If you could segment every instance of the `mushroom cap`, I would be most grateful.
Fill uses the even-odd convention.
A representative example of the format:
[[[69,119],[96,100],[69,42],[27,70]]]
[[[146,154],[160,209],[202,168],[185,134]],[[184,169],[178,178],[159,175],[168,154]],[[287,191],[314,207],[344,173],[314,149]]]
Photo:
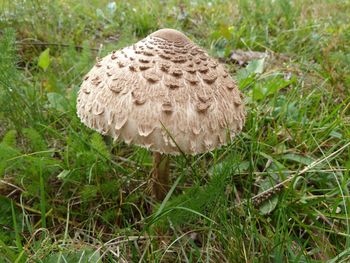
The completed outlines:
[[[77,106],[77,114],[85,125],[105,135],[110,135],[116,140],[123,140],[128,144],[132,143],[161,153],[174,154],[183,153],[195,154],[210,151],[228,143],[243,127],[245,119],[244,106],[241,93],[238,89],[235,81],[231,78],[226,69],[182,33],[172,29],[162,29],[155,32],[133,45],[114,52],[99,60],[85,77],[78,93]]]

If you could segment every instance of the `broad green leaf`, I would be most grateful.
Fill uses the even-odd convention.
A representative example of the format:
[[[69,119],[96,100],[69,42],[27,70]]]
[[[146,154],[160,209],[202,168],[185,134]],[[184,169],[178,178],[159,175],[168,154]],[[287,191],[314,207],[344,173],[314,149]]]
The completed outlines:
[[[276,207],[278,202],[278,198],[277,195],[273,195],[273,196],[264,202],[263,202],[259,208],[260,213],[264,215],[271,213],[275,208]],[[260,193],[274,186],[275,183],[273,179],[268,177],[261,182],[259,192]]]
[[[38,62],[38,66],[42,68],[45,72],[50,64],[50,55],[49,53],[50,49],[48,48],[42,52],[39,57]]]
[[[276,167],[277,169],[282,170],[286,170],[285,166],[275,158],[274,158],[270,155],[266,153],[262,152],[258,153],[265,158],[272,161],[272,162]]]
[[[75,251],[69,251],[69,250],[61,252],[54,253],[45,258],[44,262],[52,263],[63,262],[70,262],[91,263],[97,263],[102,262],[101,259],[101,255],[99,251],[98,250],[94,250],[88,247],[83,247]]]
[[[343,137],[343,135],[341,133],[334,130],[330,132],[330,137],[337,138],[338,139],[342,139]]]
[[[251,164],[247,161],[241,161],[237,159],[226,159],[228,160],[224,160],[221,162],[216,164],[209,169],[209,173],[215,175],[213,174],[237,173],[243,172],[248,170],[250,165]]]
[[[257,85],[255,86],[254,87],[252,92],[253,100],[257,101],[260,100],[262,100],[265,96],[265,88],[262,88],[261,85]]]
[[[72,171],[68,170],[63,170],[58,176],[57,174],[57,178],[61,179],[65,179],[70,173]]]
[[[265,57],[257,60],[253,60],[249,62],[246,68],[249,73],[251,73],[262,74],[264,70]]]
[[[270,81],[266,83],[266,96],[274,94],[280,90],[280,89],[284,88],[289,85],[295,81],[295,79],[293,78],[290,80],[285,80],[282,78],[277,77],[270,80]]]
[[[262,82],[259,82],[254,85],[252,93],[253,97],[254,100],[257,101],[265,99],[267,97],[276,93],[281,89],[284,88],[289,85],[295,81],[295,79],[292,79],[287,81],[282,78],[277,76],[277,77],[270,78],[266,81]]]
[[[64,112],[68,110],[68,103],[66,98],[62,95],[58,93],[52,92],[51,93],[47,93],[48,100],[49,102],[50,108],[53,108],[59,111]]]
[[[296,154],[293,153],[289,153],[282,156],[282,159],[288,160],[300,163],[305,165],[309,165],[314,161],[313,159],[309,157]]]

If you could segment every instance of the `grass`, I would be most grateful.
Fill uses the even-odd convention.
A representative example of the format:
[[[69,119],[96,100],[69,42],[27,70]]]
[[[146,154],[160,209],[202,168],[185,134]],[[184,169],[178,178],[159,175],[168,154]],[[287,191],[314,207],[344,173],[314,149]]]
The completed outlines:
[[[348,262],[350,258],[349,187],[350,153],[350,17],[350,2],[326,0],[227,1],[80,1],[0,1],[0,262]],[[151,154],[146,150],[118,142],[113,144],[81,124],[75,112],[76,95],[83,77],[93,65],[96,57],[102,57],[112,50],[128,45],[163,27],[178,28],[227,65],[246,97],[247,119],[243,132],[229,145],[219,150],[189,158],[172,157],[172,192],[162,204],[158,204],[146,193],[152,162]],[[270,52],[271,58],[251,62],[244,68],[230,61],[230,52],[237,49]],[[287,178],[286,188],[257,207],[252,204],[253,197]]]

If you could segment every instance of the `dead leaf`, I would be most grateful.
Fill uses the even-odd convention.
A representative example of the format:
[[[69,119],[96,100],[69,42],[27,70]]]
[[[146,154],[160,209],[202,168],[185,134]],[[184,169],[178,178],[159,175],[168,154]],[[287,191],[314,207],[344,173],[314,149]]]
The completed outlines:
[[[262,59],[270,56],[269,55],[267,52],[245,51],[240,49],[238,49],[238,50],[234,50],[231,52],[230,59],[233,62],[237,63],[241,66],[246,65],[249,61]]]

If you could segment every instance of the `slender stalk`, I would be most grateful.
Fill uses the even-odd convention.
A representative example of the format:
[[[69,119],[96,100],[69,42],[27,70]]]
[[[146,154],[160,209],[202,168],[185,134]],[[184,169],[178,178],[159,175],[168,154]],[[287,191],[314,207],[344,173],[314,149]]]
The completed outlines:
[[[23,249],[23,247],[22,246],[20,233],[18,227],[16,216],[15,210],[14,207],[13,201],[11,201],[12,218],[13,220],[13,226],[15,233],[16,241],[15,239],[17,247],[21,252]]]
[[[42,162],[40,162],[39,177],[40,175],[40,199],[41,215],[42,227],[45,228],[46,228],[46,200],[45,191],[44,176],[42,170]]]
[[[153,162],[152,185],[152,189],[154,197],[159,201],[162,201],[165,197],[169,189],[169,160],[168,156],[154,151],[153,156],[154,160]]]

